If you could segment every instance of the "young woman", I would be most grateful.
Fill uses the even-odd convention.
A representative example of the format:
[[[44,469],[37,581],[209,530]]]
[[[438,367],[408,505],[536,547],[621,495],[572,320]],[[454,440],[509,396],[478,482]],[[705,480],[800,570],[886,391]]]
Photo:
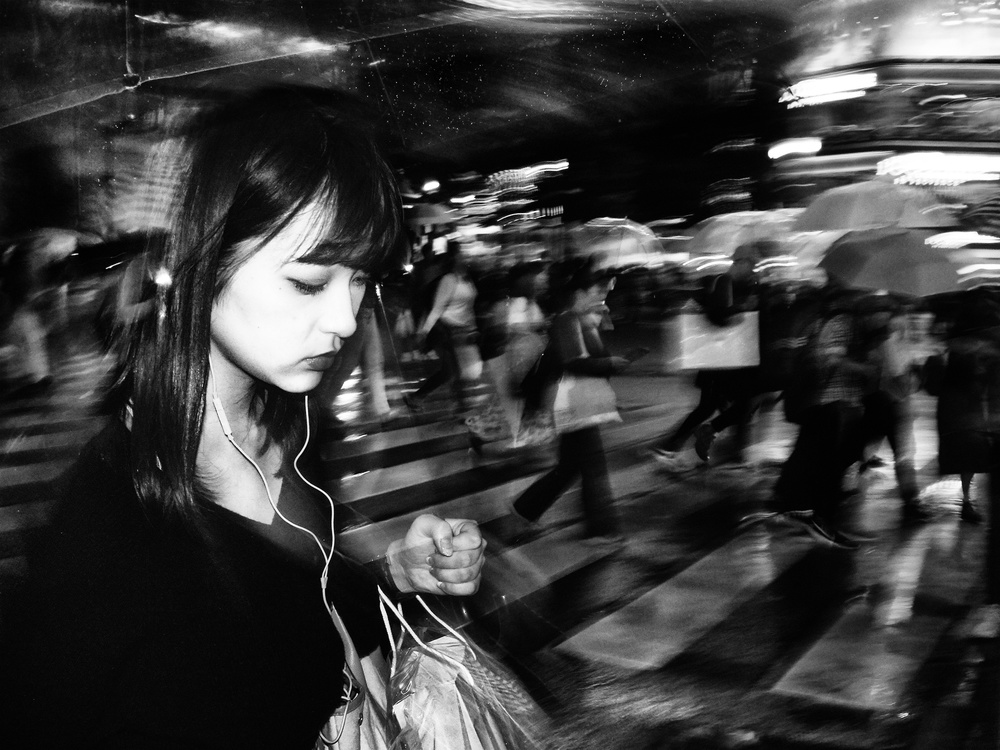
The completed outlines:
[[[334,604],[361,655],[377,650],[381,630],[374,577],[333,552],[332,502],[300,475],[298,461],[310,434],[307,397],[355,327],[366,286],[394,256],[401,212],[392,176],[348,102],[326,93],[278,88],[254,93],[222,106],[193,130],[187,186],[162,253],[154,311],[131,331],[118,388],[120,407],[117,418],[87,446],[59,486],[58,511],[48,534],[32,556],[26,597],[5,621],[0,731],[2,747],[157,748],[312,748],[326,720],[342,701],[344,649],[327,608]],[[381,584],[400,590],[467,595],[477,589],[484,547],[474,522],[422,516],[387,550]]]

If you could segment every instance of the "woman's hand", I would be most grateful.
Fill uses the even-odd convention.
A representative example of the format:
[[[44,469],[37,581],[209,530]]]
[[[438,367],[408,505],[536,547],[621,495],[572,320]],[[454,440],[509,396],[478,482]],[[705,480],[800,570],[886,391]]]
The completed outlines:
[[[402,593],[425,593],[459,595],[470,595],[478,591],[486,544],[475,521],[464,519],[443,519],[425,513],[415,519],[405,537],[390,544],[386,555],[394,583]]]

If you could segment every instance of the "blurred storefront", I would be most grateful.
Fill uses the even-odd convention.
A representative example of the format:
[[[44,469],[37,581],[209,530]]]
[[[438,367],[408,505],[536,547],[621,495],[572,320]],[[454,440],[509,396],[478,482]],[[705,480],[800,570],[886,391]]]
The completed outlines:
[[[996,193],[1000,171],[1000,54],[1000,6],[996,1],[936,0],[924,2],[841,2],[821,9],[810,3],[796,21],[802,53],[787,66],[788,85],[781,93],[787,139],[770,145],[771,169],[767,179],[768,192],[776,205],[798,206],[823,189],[877,176],[894,182],[921,186],[945,202],[960,207],[980,202]]]

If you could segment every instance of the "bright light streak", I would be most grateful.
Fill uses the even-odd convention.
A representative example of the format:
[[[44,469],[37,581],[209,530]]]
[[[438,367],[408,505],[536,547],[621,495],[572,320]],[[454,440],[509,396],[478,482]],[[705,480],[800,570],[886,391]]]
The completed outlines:
[[[930,236],[925,240],[925,244],[941,249],[955,250],[963,248],[971,244],[1000,244],[1000,238],[988,235],[984,235],[974,231],[957,231],[953,232],[946,232]]]
[[[471,194],[469,195],[451,197],[450,202],[460,205],[464,205],[472,202],[476,200],[476,196]]]
[[[804,106],[864,96],[866,90],[877,85],[877,74],[873,72],[862,72],[805,79],[791,86],[781,97],[780,102],[788,103],[789,107]]]
[[[980,264],[973,264],[961,267],[957,270],[958,275],[963,276],[979,272],[989,271],[1000,272],[1000,263],[984,263]]]
[[[864,97],[867,93],[862,90],[857,90],[853,91],[849,91],[826,94],[812,97],[792,100],[788,102],[788,108],[795,108],[816,105]]]
[[[988,182],[1000,180],[1000,156],[985,154],[951,154],[940,152],[916,152],[892,156],[878,162],[876,174],[893,177],[895,182],[912,184],[933,185],[957,185],[972,181],[984,181]]]
[[[816,154],[822,149],[822,140],[818,138],[794,138],[780,141],[772,145],[768,150],[768,155],[771,160],[776,160],[792,154]]]
[[[434,179],[430,179],[425,181],[422,187],[422,191],[425,193],[432,193],[438,191],[440,188],[440,182]]]

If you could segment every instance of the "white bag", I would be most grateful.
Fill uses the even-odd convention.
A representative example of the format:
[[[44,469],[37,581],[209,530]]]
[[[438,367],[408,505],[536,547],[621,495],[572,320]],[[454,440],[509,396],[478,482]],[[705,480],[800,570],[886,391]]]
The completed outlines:
[[[445,631],[443,635],[427,643],[419,637],[403,616],[402,611],[382,594],[383,618],[389,631],[388,608],[404,627],[398,644],[394,642],[390,688],[392,711],[401,731],[393,750],[541,750],[549,733],[548,719],[512,673],[437,617],[419,596],[418,601]]]

